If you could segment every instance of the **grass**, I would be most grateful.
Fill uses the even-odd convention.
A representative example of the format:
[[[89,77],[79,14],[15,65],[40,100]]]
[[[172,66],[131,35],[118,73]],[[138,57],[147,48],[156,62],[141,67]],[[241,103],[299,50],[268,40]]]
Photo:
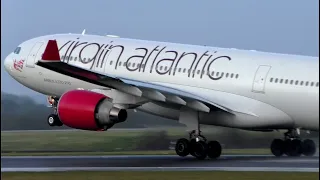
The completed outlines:
[[[81,131],[48,131],[44,132],[1,132],[1,147],[2,151],[18,151],[16,150],[25,151],[62,151],[66,150],[71,151],[108,151],[121,150],[128,151],[138,148],[135,146],[139,145],[142,136],[147,135],[154,134],[158,132],[150,131],[117,131],[103,132]],[[176,136],[183,135],[183,131],[172,130],[168,130],[167,133],[168,136]]]
[[[135,180],[164,180],[171,179],[175,180],[179,179],[188,180],[194,180],[198,179],[205,180],[221,179],[226,180],[258,180],[256,179],[263,180],[288,180],[286,179],[295,180],[315,180],[319,178],[319,173],[304,173],[282,172],[216,172],[175,172],[124,172],[119,172],[55,172],[33,173],[2,173],[2,179],[7,180],[55,180],[59,179],[78,180],[104,180],[108,179],[117,180],[128,180],[126,179]]]

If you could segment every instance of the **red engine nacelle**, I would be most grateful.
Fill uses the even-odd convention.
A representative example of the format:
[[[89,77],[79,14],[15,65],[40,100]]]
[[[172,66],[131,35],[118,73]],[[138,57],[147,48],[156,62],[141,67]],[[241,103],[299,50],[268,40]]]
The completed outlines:
[[[117,123],[125,121],[127,117],[127,113],[126,110],[117,108],[113,106],[113,104],[108,97],[102,94],[84,90],[74,90],[64,93],[60,98],[57,107],[58,115],[62,123],[72,128],[87,130],[96,130],[107,129]]]

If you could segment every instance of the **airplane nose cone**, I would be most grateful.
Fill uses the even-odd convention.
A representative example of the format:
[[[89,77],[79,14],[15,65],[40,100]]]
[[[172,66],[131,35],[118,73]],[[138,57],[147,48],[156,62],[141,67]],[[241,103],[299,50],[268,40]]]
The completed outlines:
[[[9,72],[10,70],[10,59],[7,57],[4,61],[4,66],[6,71]]]

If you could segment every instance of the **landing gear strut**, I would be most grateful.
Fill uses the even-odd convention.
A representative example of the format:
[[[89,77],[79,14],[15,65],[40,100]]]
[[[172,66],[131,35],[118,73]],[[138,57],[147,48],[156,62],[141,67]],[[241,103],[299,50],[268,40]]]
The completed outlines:
[[[298,157],[296,156],[301,156],[302,154],[306,156],[313,156],[316,152],[316,146],[313,140],[307,139],[302,141],[299,136],[299,134],[300,134],[298,130],[290,130],[283,135],[285,136],[284,140],[280,139],[274,139],[272,143],[271,144],[271,152],[277,157],[284,155]]]
[[[59,118],[58,116],[57,109],[58,99],[50,99],[50,100],[49,104],[50,103],[52,108],[53,108],[54,113],[49,115],[47,119],[48,124],[51,126],[62,126],[63,124]]]

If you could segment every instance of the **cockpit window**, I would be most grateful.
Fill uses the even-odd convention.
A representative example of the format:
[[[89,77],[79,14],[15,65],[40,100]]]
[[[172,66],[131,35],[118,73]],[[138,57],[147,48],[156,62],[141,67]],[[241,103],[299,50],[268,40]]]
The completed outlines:
[[[21,47],[17,47],[14,51],[14,54],[19,54],[21,49]]]

